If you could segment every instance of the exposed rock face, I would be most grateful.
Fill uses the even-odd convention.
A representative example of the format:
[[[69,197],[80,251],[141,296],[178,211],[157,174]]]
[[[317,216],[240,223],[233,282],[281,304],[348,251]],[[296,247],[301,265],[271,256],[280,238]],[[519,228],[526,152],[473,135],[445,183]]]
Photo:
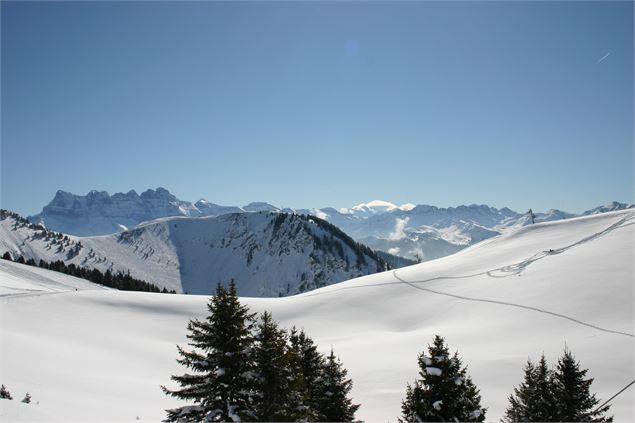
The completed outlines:
[[[51,229],[74,235],[82,236],[101,235],[113,233],[133,227],[142,222],[166,216],[197,216],[202,215],[201,211],[190,202],[182,201],[177,198],[167,190],[159,187],[155,190],[149,189],[139,195],[133,190],[126,193],[117,193],[111,196],[106,191],[92,191],[84,196],[77,195],[62,191],[58,191],[52,201],[45,207],[41,213],[29,218],[32,222],[42,224]]]

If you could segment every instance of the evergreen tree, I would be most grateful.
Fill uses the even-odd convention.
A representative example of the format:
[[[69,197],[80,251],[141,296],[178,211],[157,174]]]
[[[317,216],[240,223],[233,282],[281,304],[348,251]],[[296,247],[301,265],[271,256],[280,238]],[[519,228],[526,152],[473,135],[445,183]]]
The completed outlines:
[[[318,414],[316,410],[310,406],[308,390],[303,372],[302,361],[302,357],[296,350],[292,348],[291,344],[287,342],[287,362],[289,370],[289,386],[290,392],[288,400],[289,406],[289,411],[288,415],[292,421],[317,421]]]
[[[27,392],[24,398],[21,402],[24,403],[29,404],[31,401],[31,397],[29,393]]]
[[[546,422],[555,421],[557,413],[556,406],[553,395],[552,380],[552,373],[548,368],[544,353],[536,366],[529,359],[524,370],[525,375],[523,381],[509,398],[510,404],[506,411],[503,421],[508,422]]]
[[[297,361],[292,352],[288,347],[285,332],[279,328],[269,312],[265,312],[261,317],[257,330],[254,354],[256,369],[258,375],[257,388],[258,395],[255,408],[259,421],[295,421],[303,418],[303,396],[297,391],[303,388],[300,384],[296,383],[297,376],[293,373],[298,370],[293,364],[293,360]]]
[[[354,415],[360,406],[359,404],[353,404],[349,397],[352,386],[352,380],[346,378],[348,372],[343,366],[339,358],[335,356],[332,349],[324,365],[322,372],[322,377],[320,383],[320,395],[318,399],[319,411],[326,421],[335,422],[352,422],[354,419]]]
[[[321,389],[322,371],[325,365],[325,358],[317,349],[317,347],[311,338],[302,330],[298,331],[294,326],[291,330],[289,338],[292,354],[296,361],[295,364],[299,369],[305,394],[306,418],[310,421],[325,421],[326,417],[319,411],[320,407],[319,401]]]
[[[0,388],[0,398],[3,399],[7,399],[12,400],[12,396],[4,385],[1,385]]]
[[[437,335],[428,350],[428,357],[422,352],[418,358],[420,380],[415,380],[414,385],[408,385],[406,391],[406,397],[402,402],[402,417],[399,421],[462,421],[479,422],[484,420],[486,409],[481,407],[479,391],[473,383],[465,367],[461,367],[461,361],[456,353],[451,357],[442,337]]]
[[[11,261],[12,260],[11,253],[10,255],[9,251],[7,251],[3,254],[2,259]]]
[[[249,313],[248,307],[241,305],[237,296],[233,280],[227,290],[219,283],[216,293],[208,305],[209,316],[203,321],[191,320],[188,325],[188,343],[193,349],[189,351],[177,346],[181,358],[176,361],[192,370],[194,374],[186,374],[170,378],[180,385],[181,389],[172,390],[162,387],[165,393],[176,398],[193,402],[195,404],[167,410],[167,422],[184,421],[254,421],[257,417],[254,410],[254,389],[257,376],[254,370],[252,331],[254,315]]]
[[[553,376],[553,384],[554,396],[557,403],[558,413],[555,421],[612,421],[612,417],[604,416],[611,406],[609,405],[596,409],[600,401],[596,398],[595,394],[590,394],[590,387],[593,381],[593,378],[585,379],[588,369],[580,369],[580,364],[575,359],[571,351],[565,348],[563,356],[559,359],[556,370]]]
[[[531,421],[528,410],[534,387],[535,368],[531,360],[528,360],[524,370],[524,381],[516,388],[515,386],[513,393],[508,397],[509,405],[502,420],[504,422],[527,422]]]

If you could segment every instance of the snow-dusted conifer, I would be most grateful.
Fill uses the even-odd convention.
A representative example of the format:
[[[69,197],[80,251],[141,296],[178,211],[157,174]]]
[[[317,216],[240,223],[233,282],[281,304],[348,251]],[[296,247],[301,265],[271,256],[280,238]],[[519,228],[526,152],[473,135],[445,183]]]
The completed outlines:
[[[301,374],[297,374],[300,369],[295,365],[298,361],[287,344],[287,337],[285,332],[279,328],[269,312],[264,312],[257,327],[256,344],[254,349],[255,369],[258,376],[256,386],[257,395],[255,405],[257,416],[260,421],[296,421],[305,419],[304,396],[301,391],[304,387],[299,383]]]
[[[289,395],[288,400],[289,407],[288,415],[291,421],[317,421],[318,413],[310,406],[308,389],[306,385],[304,375],[302,371],[302,363],[301,356],[288,342],[287,347],[287,364],[289,367]]]
[[[418,356],[419,369],[419,379],[415,380],[414,385],[407,384],[406,397],[402,402],[402,416],[400,421],[446,421],[479,422],[485,419],[485,409],[481,407],[479,391],[473,383],[465,367],[461,367],[461,361],[456,353],[451,357],[442,337],[437,335],[428,350],[428,357],[423,352]]]
[[[340,360],[331,349],[331,351],[324,364],[320,386],[320,391],[318,401],[318,409],[325,421],[336,422],[353,422],[355,413],[359,408],[360,404],[353,404],[350,397],[350,393],[353,384],[351,379],[347,379],[347,371],[343,366]]]
[[[252,421],[257,419],[254,409],[254,390],[256,375],[254,371],[252,327],[254,316],[247,307],[240,304],[233,281],[226,290],[220,283],[215,294],[208,305],[209,315],[204,321],[191,320],[188,325],[188,344],[194,349],[189,351],[177,346],[181,358],[176,361],[191,369],[194,373],[171,377],[182,388],[173,390],[163,387],[165,394],[191,402],[194,404],[167,410],[167,421]]]
[[[588,369],[580,369],[580,364],[576,360],[570,350],[565,349],[563,356],[559,360],[553,376],[553,389],[558,411],[555,421],[612,421],[612,417],[604,416],[611,406],[609,405],[596,409],[600,402],[595,395],[590,393],[590,387],[594,378],[585,379]]]
[[[1,385],[0,388],[0,399],[5,399],[12,400],[12,397],[10,393],[4,385]]]
[[[31,395],[27,392],[25,395],[25,396],[21,402],[24,403],[29,404],[31,401]]]
[[[295,364],[299,369],[301,376],[301,380],[294,383],[304,385],[299,391],[304,391],[306,411],[306,417],[308,421],[324,421],[325,417],[319,412],[319,401],[321,389],[322,371],[325,365],[325,358],[317,349],[317,347],[311,338],[302,330],[298,330],[293,326],[289,336],[290,345],[293,356],[297,361]]]
[[[503,420],[505,422],[543,422],[556,421],[556,406],[553,393],[552,384],[552,373],[548,368],[544,353],[536,366],[529,359],[524,369],[524,381],[514,390],[513,394],[509,396],[509,405],[505,413]]]

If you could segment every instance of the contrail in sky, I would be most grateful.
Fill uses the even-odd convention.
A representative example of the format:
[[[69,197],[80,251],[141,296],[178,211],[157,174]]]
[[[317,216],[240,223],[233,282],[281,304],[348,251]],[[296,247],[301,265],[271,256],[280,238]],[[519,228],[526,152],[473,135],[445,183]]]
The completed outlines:
[[[601,58],[597,61],[597,65],[598,64],[605,60],[611,53],[609,52],[607,53]]]

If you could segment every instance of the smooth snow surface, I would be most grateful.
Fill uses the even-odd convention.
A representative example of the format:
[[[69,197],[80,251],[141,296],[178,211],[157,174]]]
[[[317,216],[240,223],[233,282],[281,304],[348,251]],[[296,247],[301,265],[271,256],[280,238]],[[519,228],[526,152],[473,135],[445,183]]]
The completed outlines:
[[[436,333],[445,337],[452,353],[457,349],[487,407],[487,422],[501,419],[512,388],[521,382],[527,357],[537,360],[543,352],[552,365],[567,346],[595,380],[591,389],[604,401],[634,379],[633,266],[635,211],[627,210],[529,226],[483,242],[448,257],[397,270],[355,279],[296,296],[280,298],[242,298],[255,311],[270,310],[281,325],[304,327],[325,353],[333,346],[354,380],[353,400],[362,404],[356,418],[367,421],[396,421],[406,385],[417,377],[417,355],[426,349]],[[184,345],[188,319],[205,317],[207,297],[110,291],[61,275],[0,260],[2,369],[0,380],[19,399],[28,391],[34,399],[30,406],[0,399],[0,420],[117,421],[158,421],[166,417],[163,410],[181,403],[162,395],[160,384],[172,385],[168,376],[187,371],[176,363],[176,344]],[[634,420],[635,389],[631,387],[614,400],[611,411],[617,422]]]

